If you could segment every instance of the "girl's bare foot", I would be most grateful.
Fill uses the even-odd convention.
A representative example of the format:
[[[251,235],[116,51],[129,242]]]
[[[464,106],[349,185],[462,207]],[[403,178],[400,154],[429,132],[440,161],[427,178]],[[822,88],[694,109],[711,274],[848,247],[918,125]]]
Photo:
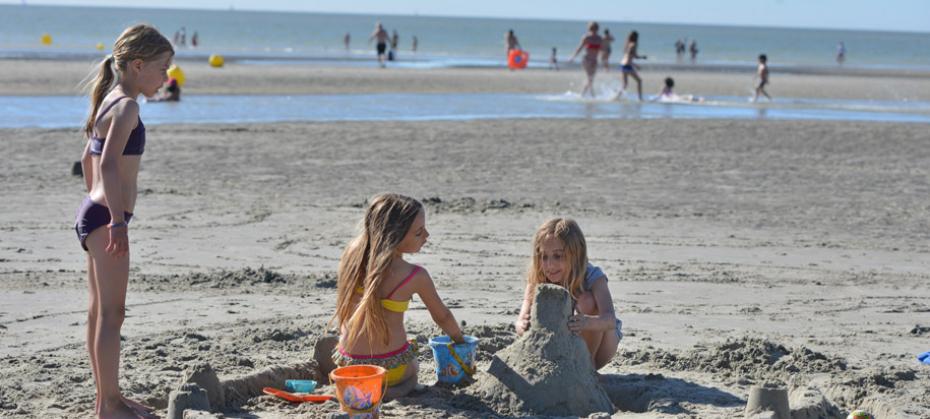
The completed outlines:
[[[98,419],[136,419],[143,418],[136,411],[131,408],[121,400],[111,404],[102,403],[98,412]]]

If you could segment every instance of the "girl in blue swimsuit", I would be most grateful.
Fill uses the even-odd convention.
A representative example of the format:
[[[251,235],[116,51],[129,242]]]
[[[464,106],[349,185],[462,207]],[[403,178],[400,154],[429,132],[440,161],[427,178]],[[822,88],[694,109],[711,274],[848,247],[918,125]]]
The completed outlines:
[[[647,59],[645,55],[640,56],[637,52],[638,42],[638,31],[631,31],[627,39],[624,49],[624,55],[621,62],[622,80],[622,89],[614,99],[619,99],[628,86],[628,78],[632,76],[635,80],[637,84],[637,92],[639,101],[643,101],[642,92],[642,81],[637,72],[638,67],[634,62],[635,59]]]
[[[100,63],[95,79],[91,83],[91,108],[84,129],[88,139],[81,162],[88,194],[78,209],[75,225],[78,240],[86,252],[90,294],[87,336],[91,365],[96,387],[96,414],[101,418],[151,417],[151,409],[122,396],[118,380],[120,349],[120,331],[125,315],[125,302],[129,271],[128,223],[132,217],[136,200],[138,171],[145,144],[145,128],[139,115],[139,106],[134,99],[140,94],[153,97],[167,79],[166,72],[174,54],[171,44],[153,26],[137,25],[126,29],[115,42],[111,54]]]
[[[600,268],[588,263],[585,238],[580,228],[574,220],[555,217],[539,227],[533,239],[533,253],[531,265],[527,278],[523,304],[515,325],[517,334],[522,335],[529,327],[530,315],[537,285],[547,283],[559,285],[568,290],[573,300],[574,312],[568,323],[568,328],[583,338],[588,348],[595,369],[600,369],[608,363],[616,353],[622,336],[621,322],[616,316],[606,276]]]

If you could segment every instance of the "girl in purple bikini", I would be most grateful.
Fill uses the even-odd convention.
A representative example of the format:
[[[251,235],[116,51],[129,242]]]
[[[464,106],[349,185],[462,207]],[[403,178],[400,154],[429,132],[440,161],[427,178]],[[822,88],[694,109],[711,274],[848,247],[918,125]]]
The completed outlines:
[[[92,89],[90,113],[84,128],[88,141],[81,160],[88,194],[79,208],[75,225],[78,240],[87,254],[90,295],[87,336],[89,353],[96,387],[96,413],[99,418],[127,418],[150,417],[152,409],[122,396],[118,381],[120,346],[120,331],[125,315],[125,302],[129,271],[129,253],[128,224],[132,217],[137,195],[137,177],[146,137],[136,98],[140,94],[153,97],[168,78],[166,72],[175,54],[170,42],[151,26],[137,25],[126,29],[115,42],[112,53],[101,62],[95,78],[90,84]]]

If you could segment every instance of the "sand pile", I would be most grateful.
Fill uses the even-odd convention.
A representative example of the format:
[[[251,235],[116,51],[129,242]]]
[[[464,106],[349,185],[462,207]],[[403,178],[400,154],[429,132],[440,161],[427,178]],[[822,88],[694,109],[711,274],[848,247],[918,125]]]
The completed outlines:
[[[262,266],[258,268],[246,267],[236,270],[213,270],[205,272],[194,272],[183,274],[160,275],[154,274],[145,274],[133,278],[134,285],[147,291],[168,291],[180,289],[237,289],[246,288],[260,286],[266,288],[271,288],[290,285],[311,285],[318,288],[335,288],[336,282],[334,273],[299,275],[279,272]]]
[[[673,371],[698,371],[712,373],[731,379],[778,380],[784,381],[793,373],[837,373],[847,370],[846,362],[841,358],[831,357],[804,347],[789,349],[784,346],[765,339],[744,336],[737,339],[731,339],[721,343],[707,346],[699,346],[683,354],[676,354],[652,347],[630,351],[621,351],[615,358],[615,363],[628,366],[649,364]]]
[[[566,323],[571,313],[571,305],[568,293],[564,288],[545,284],[538,287],[532,312],[530,330],[508,347],[495,354],[487,368],[478,374],[477,383],[469,389],[469,393],[482,400],[487,407],[503,415],[574,415],[583,416],[598,412],[611,413],[615,410],[607,394],[600,385],[583,340],[570,332]]]

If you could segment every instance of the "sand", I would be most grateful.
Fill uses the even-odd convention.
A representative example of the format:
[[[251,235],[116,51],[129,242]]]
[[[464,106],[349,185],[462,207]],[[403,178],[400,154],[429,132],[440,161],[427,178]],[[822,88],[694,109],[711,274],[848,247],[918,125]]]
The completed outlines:
[[[131,229],[133,265],[124,334],[121,382],[124,391],[161,409],[188,369],[208,362],[222,380],[247,379],[262,371],[309,361],[331,315],[337,258],[353,233],[366,197],[387,190],[413,195],[427,202],[430,243],[409,259],[426,267],[467,333],[480,337],[479,369],[487,368],[494,354],[515,341],[511,324],[519,309],[532,232],[551,215],[576,217],[586,234],[592,262],[603,268],[627,333],[617,356],[604,370],[607,391],[622,415],[646,417],[741,417],[751,385],[773,382],[788,388],[796,412],[843,412],[862,407],[884,417],[930,416],[930,369],[916,361],[916,354],[928,350],[930,299],[930,156],[925,125],[850,122],[501,120],[458,122],[299,123],[259,125],[151,126],[140,178],[140,197]],[[83,344],[87,299],[84,257],[70,227],[84,187],[69,171],[84,145],[76,130],[0,129],[6,159],[0,171],[0,401],[0,417],[87,417],[93,406],[93,384]],[[463,390],[430,385],[422,392],[384,405],[384,417],[488,417]],[[292,406],[264,395],[229,405],[223,414],[262,417],[320,417],[338,409],[335,404]],[[421,303],[413,301],[407,330],[422,343],[439,333]],[[429,71],[427,85],[462,88],[452,75],[461,70]],[[435,383],[431,354],[422,345],[420,381]],[[66,94],[37,75],[26,85],[37,93]],[[921,92],[924,81],[898,78],[905,91]],[[380,72],[410,81],[421,72]],[[858,85],[830,79],[848,91]],[[293,81],[295,91],[314,87]],[[564,77],[542,72],[527,77]],[[55,71],[40,64],[36,74]],[[331,70],[328,83],[343,77]]]
[[[183,94],[353,94],[376,93],[515,93],[558,94],[570,91],[579,92],[586,81],[580,69],[557,71],[538,69],[515,72],[499,69],[402,69],[398,68],[378,69],[373,63],[368,67],[331,67],[316,65],[248,65],[233,63],[219,69],[212,68],[205,62],[181,61],[186,78]],[[930,96],[930,72],[849,71],[836,75],[808,71],[780,73],[777,68],[772,70],[771,83],[766,90],[775,97],[895,100],[928,100]],[[0,60],[0,95],[80,95],[79,84],[94,68],[94,63],[86,61]],[[642,72],[644,95],[655,95],[662,89],[664,77],[672,76],[676,81],[676,93],[703,96],[751,96],[753,92],[752,70],[678,67],[645,68]],[[620,88],[620,72],[613,69],[610,73],[598,72],[595,89],[609,95]]]

